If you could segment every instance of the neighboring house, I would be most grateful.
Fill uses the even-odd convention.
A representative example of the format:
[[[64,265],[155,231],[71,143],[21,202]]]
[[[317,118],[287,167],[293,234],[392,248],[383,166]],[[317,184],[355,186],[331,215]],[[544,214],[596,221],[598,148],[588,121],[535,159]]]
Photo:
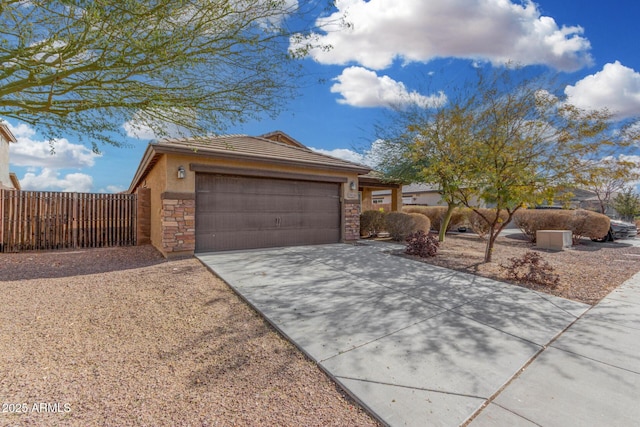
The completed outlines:
[[[446,206],[446,202],[442,201],[442,196],[438,191],[437,187],[431,185],[418,183],[411,184],[402,186],[402,205],[442,206]],[[390,190],[374,191],[370,203],[362,209],[377,209],[381,208],[388,211],[391,206],[392,195]]]
[[[426,205],[431,206],[442,205],[441,195],[437,191],[435,187],[424,184],[416,183],[402,186],[401,197],[402,205]],[[391,190],[381,190],[372,192],[370,203],[365,206],[363,203],[363,210],[376,209],[383,209],[386,211],[392,210],[392,194]]]
[[[10,172],[9,167],[9,145],[18,141],[5,124],[0,123],[0,189],[20,190],[20,185],[16,175]]]
[[[593,192],[589,192],[591,195],[585,197],[577,200],[576,207],[583,209],[586,209],[598,212],[601,212],[602,209],[601,204],[597,196]],[[618,218],[619,216],[618,212],[613,208],[612,203],[613,201],[619,193],[617,192],[611,193],[609,201],[605,205],[605,210],[604,214],[612,218]]]
[[[416,183],[402,186],[402,205],[445,206],[446,205],[436,187],[425,184]],[[581,189],[571,189],[571,197],[565,202],[561,202],[562,192],[555,202],[541,207],[544,207],[579,209],[577,208],[600,211],[600,206],[597,197],[593,191]],[[383,208],[388,211],[391,204],[392,195],[390,190],[382,190],[372,192],[371,202],[364,206],[363,204],[363,210]],[[606,214],[612,217],[618,215],[610,205],[607,208]],[[613,194],[612,199],[616,196]]]
[[[168,139],[149,143],[128,191],[149,199],[149,241],[167,257],[214,251],[342,242],[359,238],[360,203],[358,190],[363,187],[358,178],[370,172],[368,167],[314,152],[286,134],[279,131],[257,137],[242,135],[236,135],[189,139]],[[369,185],[383,185],[370,178]]]

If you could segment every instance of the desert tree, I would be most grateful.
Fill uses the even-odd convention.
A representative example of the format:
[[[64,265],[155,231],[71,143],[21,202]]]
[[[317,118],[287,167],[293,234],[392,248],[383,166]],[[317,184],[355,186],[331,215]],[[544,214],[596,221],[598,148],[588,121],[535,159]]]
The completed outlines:
[[[99,0],[43,1],[3,0],[0,5],[0,116],[27,123],[52,139],[61,135],[74,134],[97,149],[97,142],[120,145],[124,122],[129,122],[139,128],[149,128],[161,135],[171,129],[187,134],[198,135],[218,131],[264,112],[276,113],[295,92],[294,80],[301,72],[295,59],[311,47],[303,19],[291,19],[299,10],[296,0]],[[306,37],[307,42],[295,51],[290,48],[291,37]],[[301,22],[301,28],[292,28],[294,22]]]
[[[567,103],[552,91],[552,80],[544,76],[530,78],[521,70],[507,68],[488,74],[480,72],[477,79],[454,100],[437,109],[426,110],[420,121],[410,122],[414,118],[399,113],[405,120],[398,138],[388,140],[390,145],[400,145],[403,163],[395,160],[391,164],[402,165],[402,170],[427,183],[438,186],[445,200],[468,207],[487,224],[488,229],[484,260],[490,263],[495,239],[519,209],[553,199],[559,190],[565,188],[598,159],[608,156],[621,147],[630,146],[633,142],[626,130],[617,128],[608,111],[585,111]],[[450,134],[445,139],[441,130]],[[489,212],[482,207],[493,208]],[[394,168],[387,168],[392,174]]]
[[[608,206],[610,206],[614,197],[627,188],[630,182],[635,182],[640,180],[640,174],[637,169],[638,165],[635,162],[625,159],[625,156],[603,158],[588,167],[583,168],[583,173],[576,176],[576,186],[592,191],[595,195],[598,202],[598,209],[600,213],[605,214]]]
[[[393,125],[379,125],[376,131],[379,143],[386,148],[378,166],[388,179],[407,183],[412,182],[426,183],[435,187],[447,205],[447,210],[440,224],[439,241],[443,242],[454,209],[462,204],[457,197],[462,187],[469,184],[465,181],[467,174],[465,168],[469,166],[466,158],[471,137],[469,124],[472,117],[469,116],[474,97],[463,97],[447,100],[445,104],[433,105],[427,108],[416,106],[409,108],[398,108],[395,113]]]

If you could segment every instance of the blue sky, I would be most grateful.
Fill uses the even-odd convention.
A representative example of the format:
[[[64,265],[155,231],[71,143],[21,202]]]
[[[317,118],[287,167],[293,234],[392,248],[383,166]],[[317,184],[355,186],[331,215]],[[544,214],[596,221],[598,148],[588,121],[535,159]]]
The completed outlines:
[[[291,101],[276,119],[267,118],[230,128],[228,132],[258,135],[280,129],[307,146],[335,156],[362,162],[368,161],[362,154],[375,138],[373,126],[387,119],[390,105],[401,103],[428,105],[446,98],[447,90],[473,75],[477,66],[498,67],[508,61],[558,73],[562,81],[566,82],[565,94],[577,105],[588,108],[609,108],[621,119],[640,116],[640,56],[638,52],[640,3],[626,0],[597,1],[593,0],[542,0],[534,3],[505,0],[341,0],[336,2],[335,16],[311,17],[321,24],[345,13],[352,29],[333,28],[328,32],[319,34],[321,41],[333,45],[329,52],[316,51],[303,61],[306,76],[299,96]],[[70,138],[55,141],[55,155],[51,155],[49,144],[29,127],[12,120],[9,125],[20,142],[11,146],[11,169],[20,179],[24,189],[62,191],[116,192],[127,189],[152,134],[148,133],[123,140],[124,148],[104,146],[99,156]]]

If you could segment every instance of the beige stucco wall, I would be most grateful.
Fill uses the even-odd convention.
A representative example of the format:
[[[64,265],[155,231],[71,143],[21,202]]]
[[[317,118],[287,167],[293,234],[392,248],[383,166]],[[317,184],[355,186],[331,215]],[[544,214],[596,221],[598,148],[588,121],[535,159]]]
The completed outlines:
[[[349,200],[354,200],[358,199],[358,180],[357,174],[334,171],[326,171],[309,168],[291,166],[287,165],[267,164],[260,162],[243,161],[223,159],[209,159],[201,157],[184,155],[172,155],[164,157],[167,158],[166,169],[167,185],[165,191],[174,192],[195,192],[195,172],[189,170],[189,164],[194,163],[204,165],[211,165],[256,170],[260,170],[301,174],[318,176],[319,178],[329,176],[347,178],[348,182],[342,185],[342,198]],[[180,166],[184,167],[186,175],[184,179],[178,179],[178,175],[177,171]],[[349,183],[354,181],[356,190],[351,190]]]
[[[166,192],[173,197],[183,194],[195,195],[195,172],[190,170],[190,164],[221,166],[227,168],[237,168],[255,171],[259,170],[316,176],[320,179],[328,176],[348,179],[341,187],[343,201],[358,201],[358,177],[356,173],[352,173],[336,171],[327,171],[286,165],[268,164],[260,162],[244,161],[224,159],[209,159],[195,155],[163,154],[145,178],[139,185],[151,189],[151,222],[150,233],[151,243],[166,256],[172,255],[163,249],[163,205],[162,194]],[[352,204],[343,203],[343,235],[345,239],[353,238],[352,233],[357,239],[359,225],[352,222],[359,222],[359,217],[348,209]],[[178,179],[178,169],[181,165],[185,170],[185,178]],[[351,182],[354,182],[355,190],[351,190]],[[355,205],[358,209],[360,205]]]
[[[403,205],[412,205],[435,206],[447,206],[447,203],[442,200],[442,196],[438,193],[433,192],[429,193],[420,192],[422,193],[404,193],[402,196]],[[372,196],[372,199],[382,199],[384,203],[378,204],[371,203],[370,206],[374,209],[384,206],[390,206],[392,202],[392,196],[388,194],[382,195]],[[484,207],[484,204],[475,197],[471,198],[473,206],[477,206]]]
[[[151,211],[150,233],[151,243],[157,248],[161,248],[162,244],[162,205],[161,194],[166,191],[167,186],[166,171],[167,156],[163,155],[154,166],[141,185],[151,190]]]
[[[13,185],[10,179],[9,174],[9,142],[5,140],[3,136],[0,133],[0,188],[4,187],[7,188],[13,188]]]
[[[402,195],[407,199],[407,204],[412,204],[432,206],[446,206],[446,203],[442,200],[442,196],[438,193],[416,193],[412,194],[406,194]]]

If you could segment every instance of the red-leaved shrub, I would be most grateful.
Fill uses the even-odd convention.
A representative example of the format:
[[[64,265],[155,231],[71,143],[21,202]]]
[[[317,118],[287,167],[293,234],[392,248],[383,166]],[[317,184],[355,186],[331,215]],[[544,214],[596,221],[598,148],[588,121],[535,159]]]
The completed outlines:
[[[529,284],[535,284],[555,288],[559,283],[559,276],[554,273],[554,269],[548,262],[543,259],[541,255],[535,252],[528,251],[520,257],[513,257],[509,259],[509,264],[499,266],[505,270],[508,278],[517,282],[521,282]]]
[[[438,239],[431,235],[420,230],[409,235],[406,239],[407,245],[405,251],[406,254],[419,256],[423,258],[436,256],[439,245]]]

